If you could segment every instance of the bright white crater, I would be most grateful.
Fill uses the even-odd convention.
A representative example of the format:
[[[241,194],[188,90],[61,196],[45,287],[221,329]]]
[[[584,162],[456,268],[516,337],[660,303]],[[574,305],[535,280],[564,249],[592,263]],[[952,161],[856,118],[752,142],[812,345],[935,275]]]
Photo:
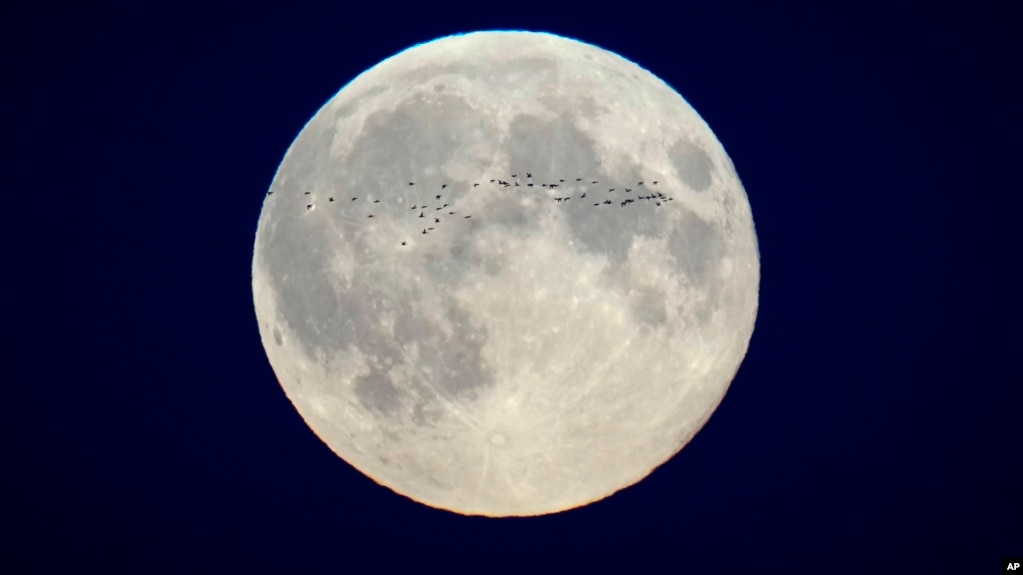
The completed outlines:
[[[748,348],[758,307],[759,257],[750,205],[731,161],[707,125],[679,94],[649,72],[613,53],[573,40],[541,33],[488,32],[447,37],[406,50],[360,75],[317,112],[289,148],[266,198],[258,224],[252,268],[255,310],[267,356],[287,396],[310,427],[337,455],[380,484],[423,504],[465,514],[524,516],[557,512],[598,500],[641,480],[688,443],[719,405]]]

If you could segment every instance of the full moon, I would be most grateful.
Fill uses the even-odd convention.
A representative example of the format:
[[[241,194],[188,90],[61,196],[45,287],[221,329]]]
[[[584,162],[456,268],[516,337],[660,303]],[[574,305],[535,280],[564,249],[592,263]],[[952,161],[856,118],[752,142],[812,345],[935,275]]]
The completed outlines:
[[[709,127],[677,92],[641,66],[592,45],[542,32],[483,32],[446,37],[405,50],[356,77],[314,114],[290,146],[265,197],[255,237],[252,271],[254,305],[263,345],[281,387],[307,425],[334,453],[379,484],[428,506],[468,515],[529,516],[559,512],[598,501],[643,479],[686,446],[720,404],[748,349],[758,308],[759,252],[749,201],[730,159]]]

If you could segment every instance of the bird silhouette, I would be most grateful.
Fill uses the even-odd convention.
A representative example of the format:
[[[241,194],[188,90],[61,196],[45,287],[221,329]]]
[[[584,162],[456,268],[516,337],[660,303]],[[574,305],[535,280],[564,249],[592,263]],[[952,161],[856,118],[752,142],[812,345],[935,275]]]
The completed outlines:
[[[654,181],[651,183],[655,185],[658,184],[658,181]]]
[[[533,183],[529,183],[528,182],[527,187],[533,187],[534,185]]]
[[[422,234],[427,234],[427,230],[425,229],[423,229]]]
[[[375,199],[373,203],[379,203],[380,201],[378,198],[376,201]]]
[[[440,199],[441,197],[440,195],[436,195],[435,199]]]
[[[642,186],[644,183],[645,182],[642,181],[638,182],[638,185]]]
[[[581,178],[576,178],[576,180],[574,181],[578,182],[582,180]]]
[[[447,184],[442,184],[441,189],[442,187],[442,190],[446,188],[447,186]]]
[[[414,183],[414,182],[408,182],[410,183],[407,185],[412,186],[416,185]]]
[[[329,197],[329,202],[334,202],[334,198],[333,197]]]
[[[303,193],[305,194],[303,195],[310,195],[311,192],[307,191]]]
[[[584,198],[586,197],[586,193],[582,193],[580,197],[580,198]]]
[[[456,213],[454,212],[449,212],[449,215],[453,215]]]
[[[306,206],[307,210],[311,209],[314,206],[311,204],[307,205]]]
[[[407,245],[406,241],[402,241],[401,244],[403,246]]]
[[[512,174],[511,177],[516,178],[517,176],[517,174]]]
[[[559,179],[559,182],[563,182],[562,183],[566,181],[563,179]]]
[[[267,197],[268,196],[273,194],[273,191],[268,191],[267,193]]]
[[[591,184],[596,184],[599,182],[597,181],[592,181]]]
[[[422,211],[419,216],[421,218],[425,217],[424,216],[424,214]]]
[[[474,186],[474,188],[479,186],[479,183],[474,183],[473,188]]]
[[[351,201],[354,201],[358,199],[357,197],[352,197]]]
[[[435,219],[435,223],[439,223],[440,221],[439,219],[435,218],[433,219]]]
[[[527,178],[532,178],[532,174],[528,172],[527,171],[527,175],[526,173]]]
[[[471,218],[471,215],[467,215],[469,216],[465,216],[464,219],[468,219]]]

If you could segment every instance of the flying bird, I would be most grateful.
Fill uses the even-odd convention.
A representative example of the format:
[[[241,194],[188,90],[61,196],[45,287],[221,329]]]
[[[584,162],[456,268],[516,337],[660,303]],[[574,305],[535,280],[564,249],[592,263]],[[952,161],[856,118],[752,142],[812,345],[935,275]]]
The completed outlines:
[[[474,183],[473,188],[474,186],[474,188],[479,186],[479,183]]]
[[[435,199],[440,199],[441,197],[440,195],[436,195]]]
[[[424,216],[424,214],[422,211],[419,216],[421,218],[425,217]]]
[[[403,246],[407,245],[406,241],[402,241],[401,244]]]
[[[440,221],[439,219],[435,218],[433,219],[435,219],[435,223],[439,223]]]
[[[527,178],[532,178],[532,174],[527,172]]]
[[[576,180],[574,181],[578,182],[582,180],[581,178],[576,178]]]
[[[351,201],[352,200],[353,201],[357,200],[357,197],[352,197]]]
[[[412,186],[416,185],[414,183],[414,182],[408,182],[410,183],[407,185]]]
[[[580,198],[584,198],[586,197],[586,193],[582,193],[580,197]]]
[[[467,216],[465,216],[464,219],[468,219],[471,218],[471,215]]]
[[[305,194],[303,195],[310,195],[311,192],[307,191],[303,193]]]
[[[369,213],[368,218],[372,218],[374,217],[371,213],[370,215]]]
[[[423,229],[422,234],[427,234],[427,230],[425,229]]]
[[[442,190],[446,188],[447,186],[447,184],[442,184]]]
[[[314,205],[310,204],[306,206],[307,210],[312,208],[313,206]]]
[[[329,197],[329,202],[334,202],[334,198],[333,197]]]
[[[653,181],[652,184],[656,185],[658,182],[659,181]]]
[[[373,203],[379,203],[380,201],[378,198],[376,201],[375,199]]]

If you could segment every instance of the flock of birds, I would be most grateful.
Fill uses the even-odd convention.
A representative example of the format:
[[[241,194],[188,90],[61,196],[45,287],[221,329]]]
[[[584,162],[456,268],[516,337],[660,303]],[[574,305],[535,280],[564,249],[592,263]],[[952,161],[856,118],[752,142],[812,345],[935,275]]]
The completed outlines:
[[[636,199],[654,203],[655,207],[662,206],[674,199],[654,190],[649,186],[656,186],[659,181],[653,180],[648,187],[643,180],[635,185],[651,192],[647,195],[638,194],[614,200],[608,198],[593,202],[592,207],[610,206],[617,202],[622,209],[634,203]],[[560,179],[555,183],[536,183],[531,172],[524,172],[525,178],[521,181],[518,174],[511,174],[511,182],[498,178],[490,179],[489,183],[502,189],[515,187],[532,188],[537,185],[552,191],[556,190],[566,183],[567,179]],[[413,213],[418,212],[417,219],[433,218],[433,224],[441,224],[441,218],[434,213],[452,207],[450,203],[441,203],[449,184],[440,184],[440,193],[433,193],[434,200],[438,205],[434,206],[416,203],[410,209]],[[549,198],[558,204],[563,204],[573,199],[586,199],[592,190],[587,189],[576,195],[556,196]],[[592,185],[600,185],[599,180],[586,180],[576,177],[569,185],[577,184],[585,186],[587,181]],[[473,215],[462,215],[452,209],[446,212],[447,216],[461,215],[463,219],[471,219]],[[427,235],[436,229],[428,224],[422,228],[421,235]],[[317,205],[310,200],[305,204],[306,212],[311,210]],[[334,196],[328,196],[327,203],[339,203]],[[623,193],[627,194],[632,192],[633,188],[623,188]],[[617,188],[612,187],[607,190],[609,194],[617,192]],[[359,200],[359,196],[351,196],[349,203]],[[381,199],[374,199],[371,204],[381,204]],[[408,240],[402,240],[400,246],[408,246]],[[478,188],[482,183],[477,182],[471,187]],[[417,186],[415,182],[408,182],[409,187]],[[310,196],[312,192],[306,191],[303,196]],[[369,213],[366,218],[374,218],[374,214]],[[267,196],[273,195],[273,191],[268,191]]]

